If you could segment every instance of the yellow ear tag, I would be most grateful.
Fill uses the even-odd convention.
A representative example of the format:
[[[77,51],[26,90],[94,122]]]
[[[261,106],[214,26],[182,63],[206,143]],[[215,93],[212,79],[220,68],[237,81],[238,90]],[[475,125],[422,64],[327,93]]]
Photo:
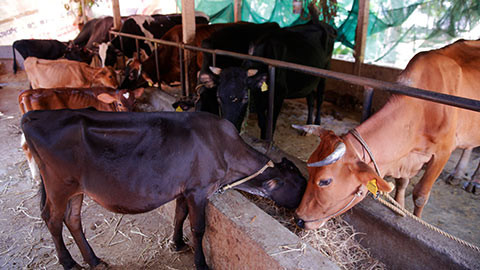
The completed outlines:
[[[178,112],[183,112],[183,109],[179,106],[178,106],[175,111]]]
[[[373,179],[367,183],[367,188],[372,194],[376,196],[378,192],[377,181],[376,179]]]
[[[150,87],[152,87],[153,86],[152,81],[148,81],[149,88]]]
[[[268,90],[268,84],[267,86],[266,82],[263,82],[261,86],[261,91],[264,92]]]

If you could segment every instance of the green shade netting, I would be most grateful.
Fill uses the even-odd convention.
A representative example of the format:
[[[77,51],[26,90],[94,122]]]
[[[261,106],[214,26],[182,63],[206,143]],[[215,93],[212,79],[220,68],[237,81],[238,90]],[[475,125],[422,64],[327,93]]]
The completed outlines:
[[[369,22],[365,55],[365,61],[372,63],[380,62],[395,65],[404,65],[406,61],[400,59],[406,55],[407,61],[417,51],[440,47],[452,42],[457,38],[462,37],[478,39],[480,35],[480,0],[370,0]],[[242,0],[241,20],[257,23],[276,22],[282,27],[306,23],[308,19],[308,12],[306,7],[312,0],[302,0],[304,9],[302,14],[293,14],[293,0]],[[355,32],[358,14],[358,0],[337,0],[337,16],[330,23],[338,30],[338,34],[335,55],[351,55],[355,42]],[[212,23],[234,22],[234,0],[195,0],[195,9],[206,13],[210,18]],[[176,0],[179,5],[181,5],[181,0]]]

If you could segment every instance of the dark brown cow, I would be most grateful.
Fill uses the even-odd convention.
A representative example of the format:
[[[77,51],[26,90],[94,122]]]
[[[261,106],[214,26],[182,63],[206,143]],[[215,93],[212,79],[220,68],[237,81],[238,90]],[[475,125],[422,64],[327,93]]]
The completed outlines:
[[[21,125],[29,147],[38,163],[42,177],[42,216],[53,238],[60,263],[65,269],[78,268],[78,264],[73,260],[62,239],[63,222],[67,226],[79,248],[84,259],[92,268],[103,264],[90,247],[82,230],[81,219],[82,200],[85,194],[110,211],[128,214],[143,213],[154,209],[176,198],[176,205],[173,241],[177,250],[186,246],[183,237],[183,223],[189,214],[195,252],[195,264],[197,269],[208,269],[203,252],[202,243],[205,227],[205,209],[208,197],[221,188],[234,182],[239,183],[235,188],[271,199],[283,206],[291,208],[298,206],[306,185],[305,180],[293,163],[285,158],[280,163],[275,163],[245,143],[231,123],[212,114],[199,112],[193,113],[164,112],[160,113],[110,113],[83,109],[82,110],[30,111],[23,116]]]
[[[21,92],[18,97],[18,101],[21,113],[24,114],[29,111],[36,110],[52,110],[68,108],[77,109],[91,107],[101,111],[115,111],[122,112],[133,111],[136,98],[140,97],[143,92],[143,88],[130,92],[123,90],[116,90],[104,88],[74,88],[36,89],[25,90]],[[21,146],[25,153],[32,174],[32,178],[36,181],[39,176],[38,166],[34,161],[25,141],[23,134],[21,140]]]
[[[451,152],[457,148],[467,149],[480,145],[480,133],[477,129],[480,122],[480,113],[405,96],[393,96],[385,106],[356,129],[364,142],[363,146],[351,132],[340,137],[315,125],[302,128],[321,137],[321,143],[308,160],[310,174],[307,190],[296,213],[298,218],[297,223],[300,227],[311,229],[319,227],[330,218],[344,212],[363,199],[367,192],[367,184],[373,187],[377,186],[380,191],[391,191],[393,187],[383,180],[384,175],[396,178],[396,200],[403,206],[405,190],[410,178],[414,176],[426,165],[424,174],[413,190],[414,214],[419,217],[428,200],[431,188],[450,156]],[[399,77],[398,82],[405,85],[437,92],[479,100],[480,96],[478,78],[480,78],[480,41],[471,41],[461,40],[440,49],[419,53],[412,59]],[[367,152],[367,147],[371,150],[372,156],[378,166],[379,172],[374,171],[372,159]]]

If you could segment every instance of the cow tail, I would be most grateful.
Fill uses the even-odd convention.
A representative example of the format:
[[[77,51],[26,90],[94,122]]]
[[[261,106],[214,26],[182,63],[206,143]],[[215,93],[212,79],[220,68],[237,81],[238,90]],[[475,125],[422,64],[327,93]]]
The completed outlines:
[[[15,49],[15,42],[12,46],[13,56],[13,73],[16,74],[17,70],[16,56]]]
[[[40,211],[42,212],[45,206],[46,200],[46,193],[43,178],[41,174],[40,175],[40,181],[41,179],[40,186],[40,196],[41,194],[40,201]]]

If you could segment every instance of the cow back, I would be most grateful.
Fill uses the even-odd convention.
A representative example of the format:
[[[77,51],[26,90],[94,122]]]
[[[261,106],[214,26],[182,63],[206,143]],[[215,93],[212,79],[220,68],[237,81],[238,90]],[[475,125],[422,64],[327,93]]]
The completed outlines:
[[[122,110],[132,111],[134,105],[132,99],[133,97],[126,98],[121,96],[126,93],[126,90],[120,91],[109,88],[101,87],[95,87],[93,88],[74,88],[36,89],[30,89],[20,92],[18,99],[20,110],[23,114],[29,111],[36,110],[55,110],[68,108],[73,109],[78,109],[92,107],[100,111],[124,111]],[[117,99],[122,103],[122,109],[114,103],[106,103],[101,101],[97,98],[101,93],[105,93]]]

